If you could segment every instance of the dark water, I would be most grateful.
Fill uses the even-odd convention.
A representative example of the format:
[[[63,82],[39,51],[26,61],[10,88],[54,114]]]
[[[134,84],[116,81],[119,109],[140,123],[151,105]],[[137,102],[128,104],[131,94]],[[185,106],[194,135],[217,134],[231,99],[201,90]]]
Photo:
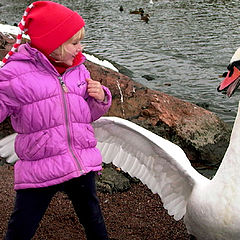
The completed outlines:
[[[239,15],[239,1],[209,0],[153,0],[153,4],[149,4],[149,0],[74,0],[68,1],[57,1],[79,12],[86,21],[86,50],[122,65],[132,71],[132,78],[150,88],[159,90],[187,101],[203,105],[220,116],[225,122],[232,123],[236,114],[239,98],[238,92],[230,99],[215,90],[221,80],[218,76],[225,71],[233,53],[240,46]],[[0,19],[4,20],[11,24],[19,22],[26,6],[33,1],[13,0],[0,0]],[[151,16],[148,24],[140,20],[140,16],[129,14],[129,11],[141,7]],[[124,9],[124,13],[119,11],[120,4]],[[147,80],[145,75],[150,76],[153,80]]]

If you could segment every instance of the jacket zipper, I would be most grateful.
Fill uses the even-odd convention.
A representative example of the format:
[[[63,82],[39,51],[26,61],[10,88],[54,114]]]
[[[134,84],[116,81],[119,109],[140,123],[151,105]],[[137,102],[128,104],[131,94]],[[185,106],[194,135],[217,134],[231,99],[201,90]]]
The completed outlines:
[[[77,157],[72,147],[70,134],[69,127],[69,121],[67,111],[66,99],[64,93],[67,93],[68,91],[68,89],[63,80],[62,76],[58,76],[58,79],[61,85],[62,92],[62,96],[64,109],[64,113],[66,124],[67,136],[67,140],[69,148],[70,151],[80,171],[80,172],[84,173],[85,172],[81,166],[80,162],[79,162]]]
[[[66,93],[68,92],[68,89],[63,80],[62,77],[58,77],[59,80],[63,91]],[[65,103],[65,97],[64,99],[64,105]],[[65,110],[66,110],[66,109],[65,108]]]

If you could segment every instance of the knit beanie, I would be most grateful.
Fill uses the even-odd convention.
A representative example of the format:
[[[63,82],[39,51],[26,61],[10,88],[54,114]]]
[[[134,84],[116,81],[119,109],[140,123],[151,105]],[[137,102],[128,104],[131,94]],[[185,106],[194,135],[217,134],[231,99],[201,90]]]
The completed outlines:
[[[17,36],[17,40],[10,52],[8,53],[2,61],[4,65],[7,60],[16,50],[21,43],[22,35],[24,33],[29,35],[31,41],[30,43],[32,47],[36,48],[40,51],[47,56],[75,34],[85,25],[84,21],[81,16],[77,13],[66,7],[60,4],[50,1],[37,1],[28,6],[25,11],[22,19],[18,26],[19,26],[19,32]]]

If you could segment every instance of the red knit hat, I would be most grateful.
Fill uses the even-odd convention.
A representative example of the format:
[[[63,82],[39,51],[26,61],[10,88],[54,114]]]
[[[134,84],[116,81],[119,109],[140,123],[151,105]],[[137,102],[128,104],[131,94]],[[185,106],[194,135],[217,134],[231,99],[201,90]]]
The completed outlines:
[[[46,55],[48,55],[69,39],[81,29],[85,25],[84,21],[81,16],[77,13],[66,7],[60,4],[54,2],[48,1],[37,1],[28,6],[21,21],[18,26],[19,26],[19,33],[17,37],[17,40],[10,52],[8,53],[2,61],[4,65],[7,60],[16,50],[21,43],[22,35],[24,33],[28,34],[31,40],[31,46],[39,50]]]

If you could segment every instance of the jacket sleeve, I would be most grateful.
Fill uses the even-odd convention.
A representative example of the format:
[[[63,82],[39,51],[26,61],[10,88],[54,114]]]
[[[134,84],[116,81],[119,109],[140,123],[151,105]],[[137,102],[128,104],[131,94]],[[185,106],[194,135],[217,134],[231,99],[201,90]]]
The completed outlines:
[[[5,119],[6,118],[11,115],[16,108],[18,104],[16,101],[15,96],[12,90],[11,85],[11,77],[4,73],[3,69],[0,69],[0,122],[3,122]]]
[[[106,87],[102,85],[105,95],[105,98],[102,102],[97,100],[90,96],[87,96],[86,100],[88,103],[91,113],[92,121],[94,121],[96,120],[106,113],[109,109],[111,105],[112,101],[112,96],[110,90]],[[87,70],[85,66],[84,67],[85,74],[85,78],[91,78],[90,75],[89,71]]]
[[[5,119],[9,114],[7,107],[3,102],[3,101],[0,100],[0,122],[3,122]]]

